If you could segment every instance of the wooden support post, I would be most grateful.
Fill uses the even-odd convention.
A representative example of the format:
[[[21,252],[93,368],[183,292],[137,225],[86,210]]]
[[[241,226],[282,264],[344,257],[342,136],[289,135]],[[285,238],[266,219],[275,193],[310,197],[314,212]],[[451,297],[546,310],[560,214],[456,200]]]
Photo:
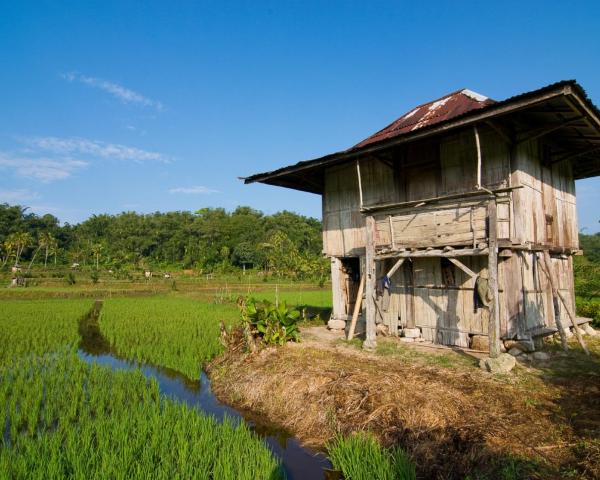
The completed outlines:
[[[343,292],[344,280],[342,272],[342,261],[336,257],[331,257],[331,271],[332,293],[332,298],[333,302],[332,307],[332,319],[347,319],[346,314],[346,303]]]
[[[362,275],[360,281],[357,295],[356,299],[352,318],[348,333],[347,339],[350,340],[354,337],[355,328],[362,304],[362,299],[364,290],[365,282],[365,275]]]
[[[366,251],[365,278],[366,293],[365,297],[366,317],[366,337],[362,348],[369,349],[376,349],[376,308],[375,301],[376,279],[375,247],[374,236],[376,224],[373,216],[369,215],[365,218],[366,234]]]
[[[400,258],[389,271],[386,276],[391,279],[391,278],[394,274],[403,264],[406,259],[404,258]]]
[[[550,282],[553,293],[554,296],[559,298],[563,304],[572,323],[574,332],[582,348],[587,355],[590,355],[588,348],[579,331],[575,316],[572,311],[567,301],[559,288],[559,284],[554,275],[554,271],[552,269],[551,260],[549,252],[546,249],[543,254],[543,258],[545,267],[544,270]],[[562,331],[562,325],[558,324],[557,327],[561,333],[561,340],[564,349],[566,342],[566,338],[563,342],[564,331]]]
[[[360,163],[358,159],[356,162],[357,176],[358,181],[359,197],[359,201],[360,207],[362,210],[363,206],[363,197],[362,182],[360,168]]]
[[[495,198],[488,202],[488,243],[489,247],[488,260],[488,282],[489,288],[492,294],[492,301],[490,305],[490,313],[488,329],[490,352],[490,358],[497,358],[500,354],[500,332],[499,309],[498,276],[498,251],[497,228],[497,220],[496,201]]]
[[[475,278],[479,275],[473,271],[457,259],[455,258],[448,258],[448,262],[449,261],[462,270],[468,275],[473,278]]]
[[[388,219],[390,232],[390,244],[393,250],[396,250],[396,247],[394,237],[394,233],[392,217],[391,215],[388,215]]]
[[[553,276],[551,270],[548,270],[549,266],[551,268],[546,262],[545,256],[543,256],[542,260],[540,265],[542,270],[548,279],[552,290],[553,298],[554,318],[558,331],[561,341],[561,345],[564,351],[566,351],[569,349],[566,336],[559,313],[556,309],[558,308],[558,299],[557,290],[555,285]],[[537,259],[537,252],[536,254],[535,254]]]

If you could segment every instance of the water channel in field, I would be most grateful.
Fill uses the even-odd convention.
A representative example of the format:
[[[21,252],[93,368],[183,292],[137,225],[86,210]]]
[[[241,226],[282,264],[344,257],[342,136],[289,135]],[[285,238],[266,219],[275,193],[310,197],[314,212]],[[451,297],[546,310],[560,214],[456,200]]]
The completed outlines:
[[[211,391],[210,379],[201,371],[199,380],[193,380],[174,370],[162,367],[130,361],[119,356],[100,332],[98,319],[103,302],[97,301],[89,315],[80,320],[79,330],[81,341],[79,347],[79,356],[85,361],[125,370],[138,369],[148,378],[154,378],[158,383],[161,393],[165,396],[184,403],[222,421],[226,417],[246,422],[253,431],[265,441],[275,456],[281,460],[288,480],[332,480],[342,478],[339,473],[331,470],[331,463],[323,453],[314,451],[302,446],[298,440],[285,431],[268,424],[251,413],[237,410],[220,402]]]

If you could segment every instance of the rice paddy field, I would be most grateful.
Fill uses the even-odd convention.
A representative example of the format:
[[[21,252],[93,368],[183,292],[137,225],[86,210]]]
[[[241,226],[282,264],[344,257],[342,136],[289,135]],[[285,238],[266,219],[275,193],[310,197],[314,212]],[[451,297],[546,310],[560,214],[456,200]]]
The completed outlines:
[[[79,320],[93,307],[90,300],[3,300],[0,309],[0,426],[0,478],[144,478],[273,479],[284,477],[282,467],[263,441],[241,422],[229,421],[218,423],[213,417],[160,395],[156,381],[145,378],[139,370],[119,371],[82,360],[77,354]],[[174,310],[174,304],[154,299],[136,299],[140,303],[149,302],[146,306],[115,300],[113,305],[108,304],[107,328],[122,348],[158,362],[172,361],[181,370],[193,373],[191,358],[197,361],[196,373],[201,362],[218,352],[218,344],[208,341],[190,349],[191,344],[196,345],[200,329],[212,327],[207,323],[192,324],[203,314],[199,302],[183,303],[179,310]],[[123,325],[122,313],[132,308],[145,312],[170,312],[171,323],[150,322],[145,339],[159,345],[171,344],[170,332],[180,327],[188,336],[186,343],[175,344],[168,350],[153,347],[141,354],[139,347],[129,347],[131,339],[142,332],[133,315],[130,333]],[[232,319],[235,311],[223,308],[223,317]]]
[[[239,312],[235,305],[227,304],[211,304],[183,298],[161,297],[131,298],[110,299],[105,301],[100,317],[100,331],[121,356],[132,360],[166,367],[180,372],[192,379],[199,378],[201,366],[219,354],[223,348],[219,340],[219,324],[222,320],[228,327],[239,318]]]

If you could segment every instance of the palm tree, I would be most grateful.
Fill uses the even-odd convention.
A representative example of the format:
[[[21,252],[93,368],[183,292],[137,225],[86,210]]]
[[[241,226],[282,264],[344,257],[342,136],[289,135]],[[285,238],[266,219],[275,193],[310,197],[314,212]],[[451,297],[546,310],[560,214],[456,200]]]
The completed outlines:
[[[9,236],[2,244],[3,257],[2,262],[2,266],[4,267],[8,261],[11,255],[14,248],[14,244]]]
[[[13,246],[16,250],[15,255],[15,266],[18,266],[19,261],[24,249],[30,245],[32,238],[30,234],[26,232],[22,232],[20,233],[14,233],[8,236],[8,240]]]
[[[54,256],[54,263],[56,267],[57,262],[58,244],[57,240],[54,238],[53,237],[49,247],[50,254]]]
[[[55,240],[51,233],[47,232],[43,232],[39,238],[39,245],[45,249],[45,253],[44,268],[47,269],[47,262],[50,251],[52,245]]]
[[[96,266],[96,270],[98,270],[99,266],[99,258],[102,251],[104,247],[101,243],[98,243],[91,245],[91,251],[95,258]]]

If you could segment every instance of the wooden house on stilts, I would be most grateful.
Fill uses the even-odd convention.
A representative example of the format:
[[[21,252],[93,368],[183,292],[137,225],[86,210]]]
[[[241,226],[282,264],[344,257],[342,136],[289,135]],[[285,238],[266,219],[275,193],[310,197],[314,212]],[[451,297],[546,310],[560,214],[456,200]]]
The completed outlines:
[[[491,357],[498,354],[503,339],[533,339],[569,326],[574,310],[573,256],[579,252],[575,189],[575,180],[600,175],[600,113],[575,81],[564,81],[498,102],[466,89],[416,107],[380,131],[347,150],[244,179],[246,183],[259,182],[322,194],[324,254],[331,259],[334,324],[342,327],[351,321],[354,312],[360,313],[359,330],[366,331],[365,347],[374,347],[378,330],[394,335],[408,335],[441,344],[480,348],[489,346]]]

